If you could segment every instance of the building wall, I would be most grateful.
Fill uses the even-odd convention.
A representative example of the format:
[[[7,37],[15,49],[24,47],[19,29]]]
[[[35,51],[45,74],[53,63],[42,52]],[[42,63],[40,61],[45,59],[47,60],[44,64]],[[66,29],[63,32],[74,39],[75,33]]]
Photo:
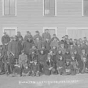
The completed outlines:
[[[18,31],[21,31],[23,36],[24,36],[27,30],[31,31],[31,32],[34,36],[35,30],[39,30],[41,34],[43,31],[43,27],[58,27],[57,34],[58,32],[58,37],[60,38],[64,35],[66,34],[66,27],[88,27],[88,18],[86,17],[82,17],[82,0],[57,0],[57,16],[55,17],[44,17],[43,14],[43,0],[17,0],[17,16],[15,17],[8,17],[2,16],[2,0],[0,0],[0,38],[1,38],[3,30],[1,29],[4,27],[18,27]]]

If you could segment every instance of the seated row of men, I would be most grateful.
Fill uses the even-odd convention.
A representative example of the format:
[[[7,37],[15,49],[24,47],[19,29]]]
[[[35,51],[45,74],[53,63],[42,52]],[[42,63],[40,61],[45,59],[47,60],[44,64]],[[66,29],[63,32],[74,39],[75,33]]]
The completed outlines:
[[[38,76],[43,74],[48,75],[52,74],[69,75],[74,75],[80,73],[84,73],[88,72],[88,54],[86,54],[85,49],[82,49],[81,56],[75,49],[74,53],[71,54],[69,50],[66,50],[65,54],[63,54],[61,50],[56,50],[54,47],[52,50],[48,51],[43,46],[41,50],[37,50],[35,46],[32,46],[32,50],[31,48],[29,55],[25,54],[24,50],[21,51],[21,54],[20,54],[18,59],[14,57],[13,53],[9,53],[8,57],[7,58],[5,63],[3,56],[2,58],[2,56],[1,54],[0,61],[1,75],[4,71],[4,75],[5,73],[8,74],[16,74],[14,73],[20,74],[21,77],[24,72],[27,75]]]
[[[42,38],[40,35],[38,31],[36,31],[36,35],[33,37],[30,32],[27,32],[27,35],[23,38],[20,32],[18,32],[16,36],[10,38],[5,32],[3,37],[2,35],[2,46],[0,50],[0,68],[1,74],[5,74],[3,73],[10,74],[14,74],[19,72],[19,73],[22,77],[22,73],[26,73],[29,75],[33,75],[48,74],[46,75],[55,74],[72,74],[83,73],[87,72],[88,64],[88,42],[86,37],[84,37],[84,40],[80,39],[74,39],[74,42],[71,38],[70,40],[67,35],[63,37],[62,36],[62,40],[59,40],[57,36],[54,34],[52,38],[51,37],[47,30],[42,34]]]

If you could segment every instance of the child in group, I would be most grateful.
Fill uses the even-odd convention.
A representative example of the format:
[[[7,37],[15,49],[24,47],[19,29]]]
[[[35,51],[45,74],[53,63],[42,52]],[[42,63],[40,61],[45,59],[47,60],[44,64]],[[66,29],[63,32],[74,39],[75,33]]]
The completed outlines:
[[[37,52],[34,50],[33,50],[31,54],[31,59],[30,64],[31,62],[31,72],[32,70],[31,75],[34,76],[39,76],[39,65]]]
[[[56,62],[58,74],[62,75],[63,73],[63,67],[65,63],[65,62],[62,52],[60,50],[57,52],[56,59],[57,64]]]
[[[55,68],[53,60],[53,51],[50,51],[47,56],[46,63],[45,61],[44,69],[45,75],[48,75],[56,73],[55,72]]]
[[[23,52],[25,51],[20,52],[23,54],[19,55],[19,60],[20,72],[20,76],[22,76],[23,70],[28,69],[27,61],[28,59],[27,55]]]
[[[73,66],[71,65],[71,61],[70,60],[66,60],[64,67],[64,70],[63,75],[72,75],[73,73]]]
[[[47,55],[46,50],[44,46],[41,47],[43,48],[39,50],[38,59],[39,59],[39,63],[40,73],[43,74],[44,70],[44,63],[47,57]]]
[[[79,72],[77,58],[76,60],[75,55],[72,55],[71,58],[71,60],[72,58],[71,63],[73,67],[73,74],[78,74]]]

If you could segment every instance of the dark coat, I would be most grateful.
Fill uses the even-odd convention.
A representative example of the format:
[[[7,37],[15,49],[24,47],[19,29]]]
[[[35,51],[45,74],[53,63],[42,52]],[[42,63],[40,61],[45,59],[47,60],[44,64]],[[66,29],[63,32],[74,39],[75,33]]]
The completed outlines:
[[[17,36],[19,35],[16,36],[18,41],[22,43],[23,39],[23,37],[21,35]]]
[[[59,46],[58,41],[56,40],[54,40],[50,42],[50,46],[51,48],[55,47],[58,48]]]
[[[12,40],[14,41],[9,42],[8,47],[8,51],[12,53],[14,56],[14,58],[19,58],[20,49],[19,48],[19,42],[17,41]]]
[[[63,67],[65,63],[65,62],[64,58],[62,54],[57,54],[56,57],[56,61],[57,67]],[[62,58],[62,60],[59,59]]]
[[[42,38],[39,34],[35,34],[37,35],[34,35],[33,39],[36,40],[36,38],[39,38],[39,40],[42,40]]]
[[[34,40],[33,39],[32,35],[25,35],[24,40],[25,41],[29,40],[28,39],[29,37],[30,40]]]
[[[41,54],[41,50],[39,50],[39,56],[38,54],[39,62],[44,65],[45,62],[47,58],[47,55],[46,50],[43,50],[43,54]]]
[[[4,37],[3,35],[1,40],[3,45],[7,44],[10,40],[10,37],[8,35],[4,35]]]
[[[43,41],[39,40],[40,41],[34,40],[34,43],[38,50],[40,50],[42,46],[42,42]]]
[[[23,44],[23,48],[25,53],[28,55],[30,52],[31,47],[32,49],[32,44],[34,44],[28,41],[25,41]]]
[[[66,61],[71,61],[71,54],[70,53],[66,54],[68,53],[65,53],[64,58]]]
[[[80,54],[77,53],[75,56],[76,61],[77,59],[78,64],[79,72],[81,72],[83,68],[83,60],[82,62]]]
[[[42,46],[44,46],[49,52],[50,48],[50,42],[48,41],[49,42],[45,41],[43,43],[42,41]]]
[[[50,33],[43,33],[42,36],[42,40],[45,41],[47,40],[45,39],[49,39],[50,41],[51,37]]]

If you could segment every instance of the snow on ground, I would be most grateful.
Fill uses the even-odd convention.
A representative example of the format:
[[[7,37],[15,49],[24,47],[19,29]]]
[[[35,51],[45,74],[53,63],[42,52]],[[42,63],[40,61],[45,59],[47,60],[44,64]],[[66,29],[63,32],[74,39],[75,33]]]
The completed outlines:
[[[80,75],[70,76],[66,76],[54,75],[48,76],[34,77],[29,77],[31,76],[27,77],[29,76],[23,77],[12,77],[4,75],[0,76],[0,88],[88,88],[88,74],[78,74]]]

